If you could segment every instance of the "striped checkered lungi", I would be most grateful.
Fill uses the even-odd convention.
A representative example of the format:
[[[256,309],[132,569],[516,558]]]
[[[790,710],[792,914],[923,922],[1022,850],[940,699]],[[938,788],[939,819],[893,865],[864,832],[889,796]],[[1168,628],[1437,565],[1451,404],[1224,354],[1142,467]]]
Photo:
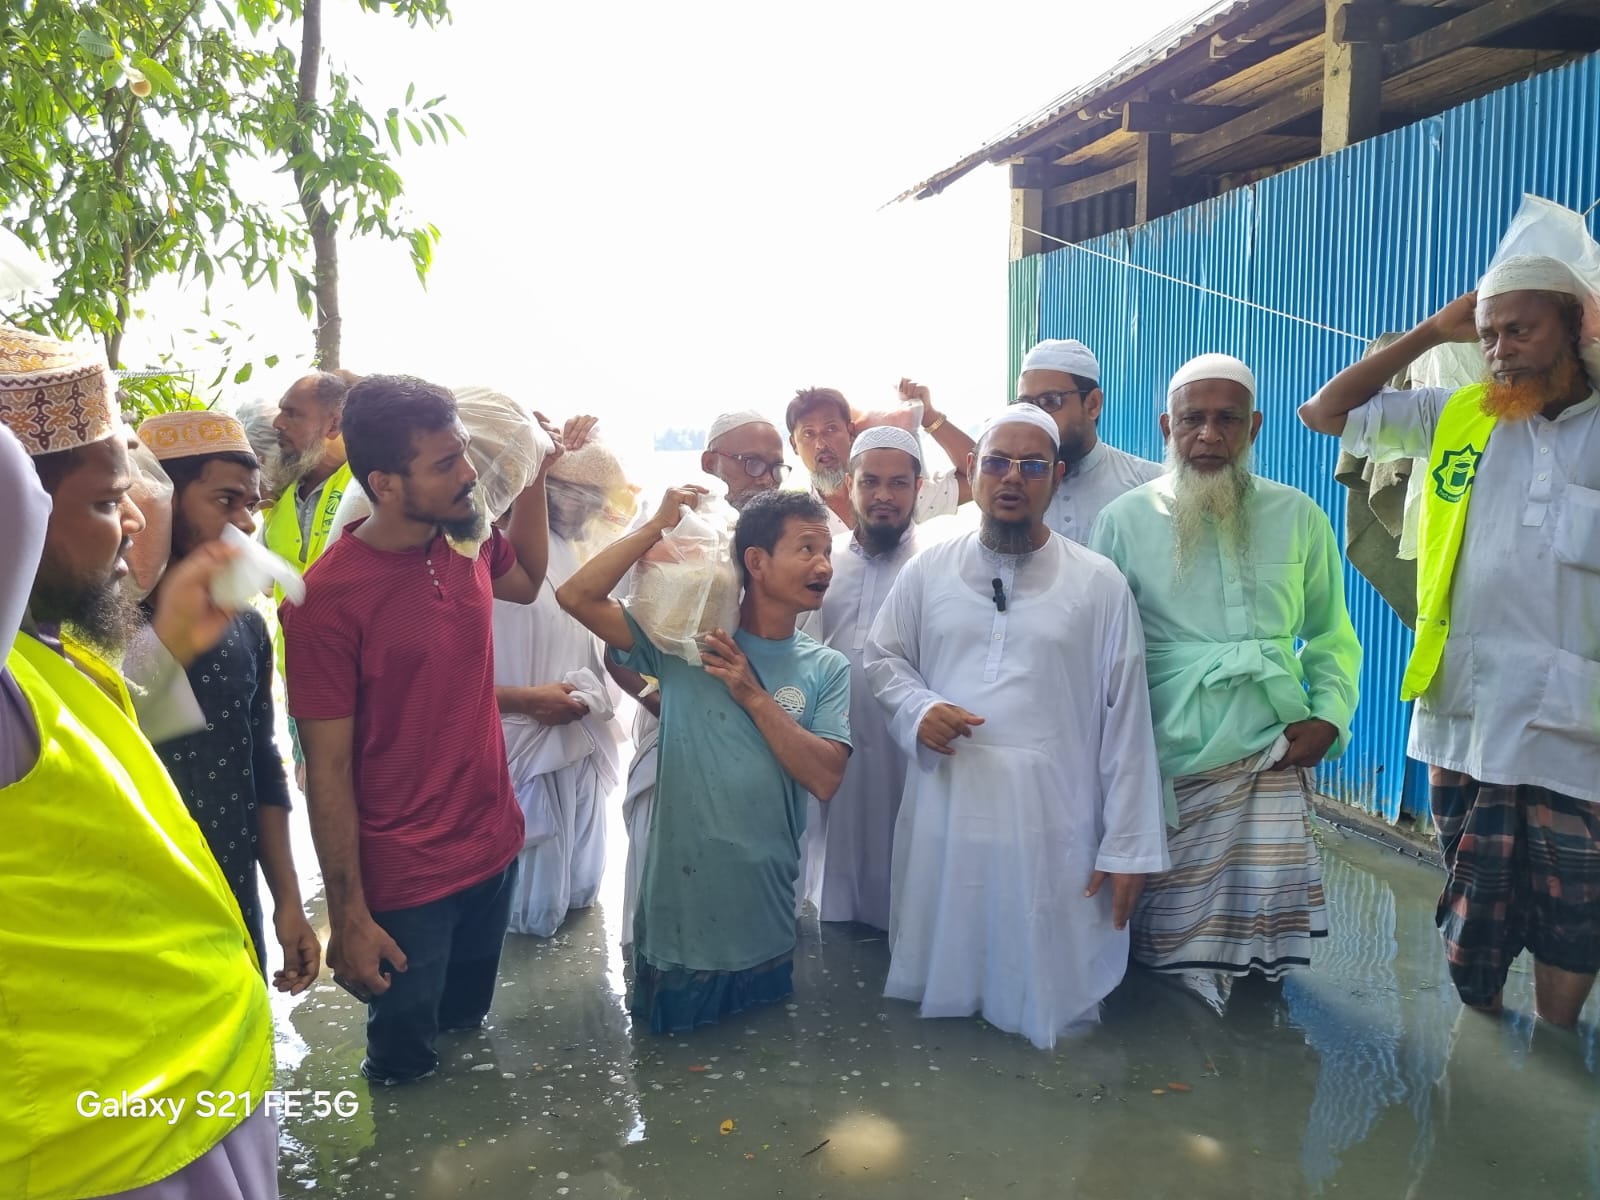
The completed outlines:
[[[1146,967],[1164,971],[1206,971],[1239,976],[1255,971],[1274,981],[1291,967],[1309,965],[1310,939],[1328,935],[1320,862],[1309,824],[1310,774],[1299,769],[1268,771],[1277,747],[1218,769],[1175,780],[1180,827],[1168,836],[1172,869],[1149,879],[1132,919],[1132,960]]]

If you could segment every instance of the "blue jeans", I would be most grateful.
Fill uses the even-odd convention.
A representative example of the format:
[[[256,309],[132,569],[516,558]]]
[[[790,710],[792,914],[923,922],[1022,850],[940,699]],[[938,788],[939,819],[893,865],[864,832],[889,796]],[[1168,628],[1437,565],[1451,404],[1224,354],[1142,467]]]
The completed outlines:
[[[390,974],[390,988],[368,1005],[367,1056],[371,1074],[402,1081],[426,1074],[438,1065],[435,1043],[439,1031],[477,1027],[491,1007],[518,866],[514,859],[503,871],[464,890],[414,908],[372,913],[374,919],[395,941],[407,958],[407,970]]]

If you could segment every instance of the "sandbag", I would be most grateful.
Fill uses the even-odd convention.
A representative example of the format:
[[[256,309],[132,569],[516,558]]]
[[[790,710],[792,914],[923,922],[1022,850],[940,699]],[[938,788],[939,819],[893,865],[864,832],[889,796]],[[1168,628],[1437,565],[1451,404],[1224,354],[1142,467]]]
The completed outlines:
[[[453,389],[461,421],[471,439],[467,454],[479,477],[474,495],[476,506],[489,523],[507,511],[515,499],[533,482],[546,456],[554,450],[553,443],[538,422],[531,405],[485,387],[474,385]],[[466,557],[476,558],[481,543],[458,543],[452,539],[451,545]]]
[[[131,548],[125,557],[130,570],[123,582],[124,590],[136,600],[144,599],[155,587],[167,565],[171,554],[174,486],[152,451],[136,438],[131,438],[128,452],[132,470],[132,483],[128,495],[145,519],[145,528],[132,539]]]
[[[738,625],[741,573],[734,559],[734,531],[738,514],[722,499],[707,496],[695,511],[683,506],[678,524],[664,533],[660,542],[635,565],[632,574],[632,592],[626,603],[629,612],[657,648],[695,666],[702,665],[700,645],[706,635],[718,629],[731,633]]]

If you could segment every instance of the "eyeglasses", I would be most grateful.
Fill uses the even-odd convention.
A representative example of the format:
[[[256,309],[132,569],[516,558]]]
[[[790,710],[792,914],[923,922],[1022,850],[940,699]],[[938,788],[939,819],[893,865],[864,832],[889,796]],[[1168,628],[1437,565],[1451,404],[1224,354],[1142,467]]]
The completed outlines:
[[[790,469],[788,465],[782,462],[773,463],[754,455],[728,454],[723,452],[711,451],[720,457],[732,459],[740,463],[749,477],[759,479],[770,475],[776,483],[781,485],[784,476]]]
[[[983,474],[993,477],[1002,478],[1009,474],[1012,467],[1016,466],[1025,480],[1037,481],[1048,478],[1056,465],[1054,461],[1034,458],[1017,459],[995,454],[985,454],[979,458],[980,469]]]
[[[1019,395],[1012,400],[1011,404],[1032,404],[1046,412],[1057,412],[1064,406],[1068,398],[1074,396],[1084,397],[1084,392],[1080,389],[1072,389],[1042,392],[1032,395]]]

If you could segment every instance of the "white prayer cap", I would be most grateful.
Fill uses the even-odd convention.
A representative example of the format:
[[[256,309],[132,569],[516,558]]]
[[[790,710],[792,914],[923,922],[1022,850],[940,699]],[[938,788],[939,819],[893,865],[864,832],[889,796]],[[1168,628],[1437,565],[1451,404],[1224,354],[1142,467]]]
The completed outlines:
[[[1072,339],[1047,339],[1038,343],[1028,352],[1020,368],[1021,372],[1037,370],[1066,373],[1093,380],[1098,383],[1100,379],[1100,367],[1093,353],[1082,342]]]
[[[1168,389],[1169,403],[1181,389],[1193,383],[1204,381],[1219,380],[1237,383],[1246,389],[1254,406],[1257,394],[1255,377],[1250,367],[1241,360],[1229,355],[1212,353],[1198,356],[1183,365],[1171,379]]]
[[[977,445],[981,446],[994,431],[1007,424],[1023,424],[1032,426],[1047,433],[1053,445],[1059,448],[1060,432],[1054,420],[1035,405],[1027,403],[1014,403],[992,417],[983,427],[977,440]]]
[[[1584,296],[1584,290],[1571,269],[1565,264],[1554,258],[1537,255],[1516,255],[1507,258],[1492,266],[1479,283],[1477,295],[1479,301],[1518,291],[1536,291],[1553,292],[1580,297]]]
[[[753,424],[766,424],[776,432],[776,427],[770,419],[752,410],[721,414],[713,421],[707,436],[706,449],[713,448],[722,437],[735,430]]]
[[[868,451],[878,449],[891,449],[903,451],[914,459],[920,468],[922,463],[920,447],[917,437],[908,431],[895,426],[875,426],[863,430],[855,439],[848,454],[851,460]]]

